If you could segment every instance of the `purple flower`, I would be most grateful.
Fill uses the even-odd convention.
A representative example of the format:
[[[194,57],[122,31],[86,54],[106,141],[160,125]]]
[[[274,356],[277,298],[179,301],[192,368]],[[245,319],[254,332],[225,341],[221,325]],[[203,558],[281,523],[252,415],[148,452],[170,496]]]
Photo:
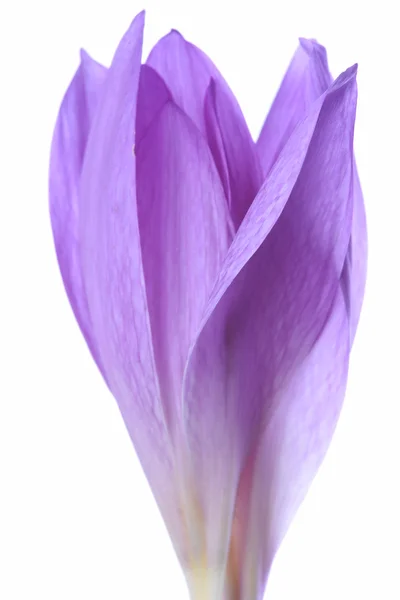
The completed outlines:
[[[158,42],[142,66],[141,56],[144,13],[139,14],[122,40],[108,71],[82,51],[81,64],[63,100],[54,134],[50,171],[50,207],[57,255],[68,297],[91,352],[119,407],[180,559],[193,600],[261,600],[274,555],[328,448],[344,397],[350,350],[360,313],[366,274],[366,230],[363,200],[353,157],[353,134],[356,106],[356,67],[352,67],[332,82],[324,48],[311,40],[301,40],[256,144],[252,139],[236,99],[215,66],[206,55],[174,30]]]

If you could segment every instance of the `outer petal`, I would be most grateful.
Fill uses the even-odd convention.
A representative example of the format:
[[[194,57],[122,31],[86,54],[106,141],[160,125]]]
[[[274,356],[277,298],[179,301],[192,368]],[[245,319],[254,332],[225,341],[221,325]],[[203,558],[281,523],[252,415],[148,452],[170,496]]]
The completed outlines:
[[[258,138],[257,147],[264,175],[267,175],[282,149],[292,133],[298,122],[302,120],[308,112],[312,103],[327,90],[332,81],[327,62],[326,50],[314,40],[300,39],[300,45],[290,64]]]
[[[344,73],[314,107],[307,119],[301,123],[289,141],[246,216],[230,249],[205,317],[205,324],[193,349],[186,371],[185,398],[187,433],[190,445],[207,449],[196,455],[196,477],[204,492],[203,501],[209,525],[208,549],[210,565],[224,556],[224,531],[233,512],[234,494],[240,474],[261,433],[270,420],[281,392],[310,352],[325,326],[337,293],[350,236],[352,205],[352,145],[356,98],[355,72],[355,67]]]
[[[208,142],[210,147],[222,181],[235,227],[237,230],[262,184],[262,172],[255,146],[242,113],[236,101],[232,101],[232,96],[217,80],[212,80],[207,90],[205,102],[205,119]]]
[[[140,68],[144,16],[142,12],[135,19],[119,45],[108,73],[105,88],[87,146],[80,191],[82,214],[80,234],[82,269],[93,326],[101,359],[111,390],[117,401],[126,425],[178,552],[181,548],[179,507],[175,500],[173,476],[174,472],[170,438],[161,401],[153,353],[139,236],[135,182],[134,136],[137,96]]]
[[[297,125],[305,116],[314,102],[326,91],[333,80],[329,70],[326,50],[314,40],[300,39],[300,45],[294,56],[261,131],[257,144],[257,149],[264,174],[268,173],[282,149]],[[347,258],[349,264],[348,277],[341,278],[350,316],[351,342],[353,341],[359,318],[363,298],[366,279],[367,257],[367,235],[364,202],[357,172],[354,168],[354,206],[352,232],[352,237]]]
[[[78,189],[87,141],[95,112],[103,87],[107,70],[82,51],[81,56],[81,63],[64,97],[55,127],[51,152],[49,186],[51,220],[57,256],[66,291],[76,318],[98,367],[103,371],[92,330],[92,326],[82,277],[78,246],[79,222],[81,211],[78,200]]]
[[[365,209],[362,191],[357,171],[354,168],[354,179],[353,183],[354,189],[353,219],[351,240],[348,253],[348,257],[350,274],[349,294],[350,302],[350,338],[351,344],[353,343],[360,315],[364,294],[367,272],[368,245]]]
[[[293,375],[288,384],[281,392],[277,407],[263,435],[252,465],[251,489],[242,488],[238,498],[232,540],[238,564],[232,563],[231,567],[238,575],[239,600],[262,600],[266,580],[274,556],[326,453],[336,425],[345,393],[349,354],[349,334],[347,313],[341,289],[339,288],[332,312],[321,335],[310,353]],[[244,522],[248,527],[240,528]]]
[[[218,70],[206,54],[194,45],[186,41],[178,31],[172,30],[154,46],[147,60],[147,64],[156,70],[163,79],[170,90],[176,103],[195,123],[205,135],[204,108],[204,102],[206,91],[212,79],[218,81],[225,91],[231,98],[231,102],[237,103],[229,87]]]
[[[227,252],[230,241],[228,210],[220,180],[206,141],[191,121],[171,99],[170,93],[157,73],[148,66],[143,66],[141,75],[136,126],[137,134],[136,155],[138,212],[143,264],[155,356],[163,400],[167,404],[169,427],[174,428],[181,418],[180,402],[183,373],[189,351],[201,322],[204,309]]]

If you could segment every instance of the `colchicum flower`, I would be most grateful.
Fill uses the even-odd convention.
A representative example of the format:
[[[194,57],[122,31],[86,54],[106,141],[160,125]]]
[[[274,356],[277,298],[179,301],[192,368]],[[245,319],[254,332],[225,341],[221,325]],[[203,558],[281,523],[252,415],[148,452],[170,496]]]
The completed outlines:
[[[363,201],[353,155],[353,134],[356,106],[356,67],[352,67],[333,81],[328,69],[325,49],[313,40],[301,40],[256,143],[252,139],[234,95],[210,59],[174,30],[156,44],[145,64],[141,64],[144,13],[140,13],[123,38],[108,70],[82,52],[81,64],[64,97],[54,133],[50,171],[50,204],[56,251],[67,294],[90,351],[118,405],[169,532],[186,577],[192,600],[260,600],[278,547],[325,454],[335,428],[345,392],[349,356],[361,308],[366,272],[366,228]]]

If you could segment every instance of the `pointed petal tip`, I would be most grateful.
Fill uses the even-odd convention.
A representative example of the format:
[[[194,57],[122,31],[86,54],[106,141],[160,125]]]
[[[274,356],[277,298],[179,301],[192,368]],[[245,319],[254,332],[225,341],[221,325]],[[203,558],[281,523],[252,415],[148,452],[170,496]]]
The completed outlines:
[[[144,10],[135,16],[128,28],[122,37],[112,60],[110,72],[116,71],[118,73],[124,64],[126,69],[133,69],[133,64],[131,61],[130,57],[136,53],[138,46],[140,49],[140,57],[142,52],[143,37],[145,14]]]
[[[91,58],[87,51],[83,48],[81,48],[80,51],[80,59],[82,63],[87,60]]]
[[[326,48],[315,39],[313,38],[307,38],[299,37],[299,43],[302,49],[306,52],[308,56],[312,56],[316,53],[318,54],[322,54],[326,57]]]
[[[355,85],[358,68],[358,64],[356,63],[350,67],[340,74],[337,78],[333,83],[330,89],[330,92],[336,91],[340,89],[348,86]]]
[[[81,48],[80,51],[80,69],[87,83],[92,82],[95,80],[97,85],[104,80],[105,74],[107,72],[107,68],[92,57],[85,49]]]
[[[80,48],[80,56],[81,66],[85,69],[89,68],[93,66],[93,64],[97,64],[100,65],[100,63],[93,58],[84,48]]]
[[[129,37],[130,32],[136,28],[142,29],[143,30],[145,23],[145,10],[143,10],[137,14],[133,19],[129,27],[126,32],[124,37],[128,35]]]
[[[309,38],[299,37],[299,42],[302,48],[308,52],[311,52],[317,48],[321,47],[321,46],[315,38]]]
[[[166,55],[165,54],[169,53],[173,49],[177,50],[180,52],[183,47],[188,44],[187,40],[184,37],[178,30],[173,28],[158,40],[151,50],[148,58],[146,62],[151,65],[153,60],[154,56],[158,56],[158,53]]]
[[[184,36],[176,29],[172,28],[167,36],[164,37],[173,36],[175,36],[180,38],[184,40],[185,40]]]

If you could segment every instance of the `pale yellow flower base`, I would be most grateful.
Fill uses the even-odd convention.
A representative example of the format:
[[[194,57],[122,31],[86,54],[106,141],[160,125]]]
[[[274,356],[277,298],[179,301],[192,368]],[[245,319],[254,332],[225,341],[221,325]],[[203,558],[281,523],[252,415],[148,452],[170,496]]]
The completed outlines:
[[[191,600],[221,600],[223,587],[224,575],[222,571],[213,570],[202,566],[199,566],[186,573],[186,576],[189,588]]]

